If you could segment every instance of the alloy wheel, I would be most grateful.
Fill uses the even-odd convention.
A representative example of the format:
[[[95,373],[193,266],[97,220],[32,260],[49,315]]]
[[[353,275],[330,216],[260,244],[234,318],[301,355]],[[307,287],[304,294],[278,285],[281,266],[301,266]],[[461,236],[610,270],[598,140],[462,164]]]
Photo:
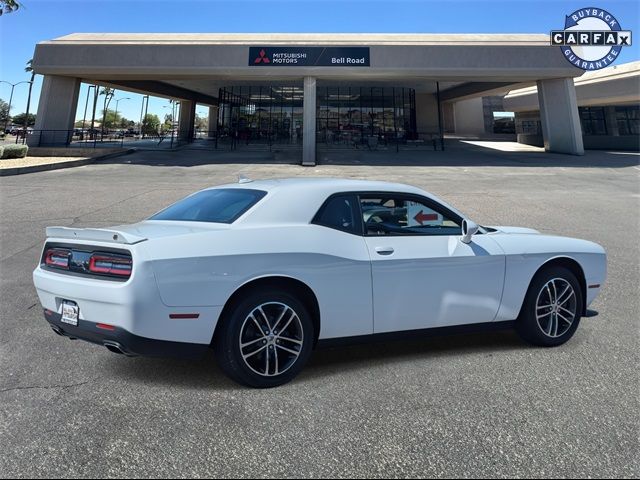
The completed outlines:
[[[260,376],[271,377],[281,375],[294,365],[302,352],[304,337],[303,327],[298,314],[289,306],[280,302],[266,302],[253,309],[246,317],[240,331],[239,347],[243,360],[247,367]]]
[[[536,306],[536,320],[541,331],[547,336],[551,338],[558,338],[565,334],[571,327],[577,316],[577,310],[578,306],[576,293],[571,283],[563,278],[553,278],[546,283],[541,289],[537,297]]]

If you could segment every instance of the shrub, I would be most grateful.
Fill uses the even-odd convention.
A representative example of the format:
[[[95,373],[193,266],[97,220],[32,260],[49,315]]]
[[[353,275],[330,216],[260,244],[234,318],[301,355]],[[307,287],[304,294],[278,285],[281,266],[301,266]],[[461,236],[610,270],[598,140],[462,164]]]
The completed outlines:
[[[18,158],[22,158],[26,157],[28,150],[28,145],[5,145],[2,154],[0,158],[5,159]]]

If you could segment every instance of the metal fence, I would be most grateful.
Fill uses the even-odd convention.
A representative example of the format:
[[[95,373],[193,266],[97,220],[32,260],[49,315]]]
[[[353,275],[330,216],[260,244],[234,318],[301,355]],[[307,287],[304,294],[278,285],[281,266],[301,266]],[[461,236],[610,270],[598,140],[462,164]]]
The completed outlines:
[[[20,132],[15,137],[15,143],[27,144],[33,147],[115,148],[168,149],[173,149],[189,144],[195,144],[199,148],[224,151],[245,150],[259,150],[270,151],[302,149],[303,140],[302,136],[289,137],[279,137],[276,133],[264,132],[259,134],[243,132],[231,132],[225,131],[211,132],[197,129],[189,140],[180,139],[175,131],[142,135],[129,132],[113,132],[75,130],[30,130],[26,135]],[[343,131],[339,132],[319,131],[316,134],[316,148],[326,150],[336,149],[373,151],[377,150],[394,151],[424,150],[443,151],[445,147],[443,136],[438,133],[428,132],[420,132],[409,135],[388,132],[375,135],[364,135],[359,132]],[[13,140],[5,137],[5,142]]]
[[[316,141],[318,148],[331,149],[346,149],[367,150],[371,151],[383,149],[388,151],[390,150],[398,152],[406,150],[424,149],[431,150],[444,150],[444,139],[439,133],[427,132],[417,132],[410,135],[397,132],[387,132],[376,135],[367,135],[357,131],[342,131],[336,134],[334,131],[317,132]]]
[[[363,135],[358,132],[343,131],[338,134],[319,130],[316,134],[316,148],[328,150],[334,149],[351,150],[383,150],[399,152],[420,149],[425,150],[444,151],[444,137],[438,133],[430,132],[421,132],[410,135],[403,135],[391,133],[375,135]],[[253,149],[273,151],[302,149],[303,140],[302,136],[280,138],[277,133],[263,132],[259,134],[244,132],[230,132],[222,131],[209,133],[199,132],[194,137],[194,141],[203,140],[213,149],[228,151],[247,149]]]
[[[183,145],[186,141],[180,140],[175,132],[171,132],[151,134],[138,134],[127,132],[117,132],[85,131],[77,129],[71,130],[29,130],[26,135],[20,131],[15,137],[15,144],[27,144],[33,147],[60,147],[91,148],[128,148],[126,147],[172,149]],[[5,142],[9,139],[5,135]]]

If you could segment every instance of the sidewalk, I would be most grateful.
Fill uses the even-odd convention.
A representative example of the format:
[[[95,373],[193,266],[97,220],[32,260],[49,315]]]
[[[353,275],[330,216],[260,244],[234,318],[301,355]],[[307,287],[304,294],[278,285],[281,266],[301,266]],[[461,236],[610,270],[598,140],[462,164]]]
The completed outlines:
[[[0,160],[0,176],[6,176],[23,174],[49,170],[53,170],[87,165],[100,160],[104,160],[135,152],[135,149],[119,149],[116,151],[111,151],[105,154],[105,151],[93,150],[94,156],[28,156],[24,158]]]

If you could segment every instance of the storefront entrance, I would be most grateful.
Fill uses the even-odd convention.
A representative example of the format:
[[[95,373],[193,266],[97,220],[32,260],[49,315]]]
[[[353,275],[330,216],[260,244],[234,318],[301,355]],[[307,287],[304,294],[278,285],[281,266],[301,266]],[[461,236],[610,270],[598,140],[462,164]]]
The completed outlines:
[[[413,89],[396,87],[318,86],[316,104],[316,141],[319,146],[355,146],[376,140],[380,142],[415,139],[416,135],[415,93]],[[301,146],[303,133],[303,86],[232,86],[220,89],[217,128],[218,138],[238,145],[247,144],[290,145]]]
[[[217,131],[220,139],[228,138],[239,144],[285,144],[302,145],[303,109],[303,87],[291,86],[238,86],[220,88]]]
[[[393,87],[361,87],[345,86],[335,87],[330,86],[317,88],[317,143],[329,146],[366,144],[371,138],[381,142],[414,139],[416,135],[415,94],[414,89]]]

